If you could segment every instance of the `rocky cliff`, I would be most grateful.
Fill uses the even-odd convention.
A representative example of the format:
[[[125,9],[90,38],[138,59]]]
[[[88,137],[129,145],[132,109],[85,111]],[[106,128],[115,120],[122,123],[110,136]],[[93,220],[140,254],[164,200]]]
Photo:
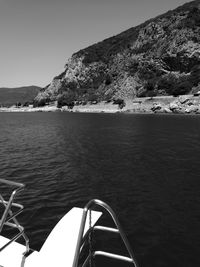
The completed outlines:
[[[36,102],[41,103],[57,100],[62,105],[75,101],[79,102],[94,101],[108,101],[119,98],[124,99],[137,97],[161,95],[176,95],[185,94],[199,90],[200,76],[200,0],[197,0],[186,4],[135,27],[91,46],[76,53],[67,61],[63,73],[55,77],[51,83],[46,88],[42,89],[36,98]]]

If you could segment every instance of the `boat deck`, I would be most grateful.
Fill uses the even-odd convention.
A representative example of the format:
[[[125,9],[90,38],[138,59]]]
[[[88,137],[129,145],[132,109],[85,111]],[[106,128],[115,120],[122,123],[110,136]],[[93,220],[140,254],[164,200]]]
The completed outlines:
[[[29,256],[28,256],[24,263],[23,254],[26,249],[26,247],[16,242],[14,242],[11,244],[0,253],[0,267],[39,267],[45,267],[43,266],[53,267],[57,266],[62,267],[72,267],[77,242],[79,233],[83,209],[79,208],[72,208],[58,223],[54,228],[46,240],[44,244],[39,252],[35,251]],[[101,215],[101,212],[92,211],[92,221],[91,225],[95,224]],[[6,237],[0,236],[0,247],[9,241]],[[89,223],[89,216],[87,216],[86,225],[84,232],[84,235],[90,226]]]
[[[26,246],[20,244],[16,242],[13,242],[5,249],[1,252],[0,253],[0,267],[8,267],[21,266],[22,258],[23,258],[23,254],[26,250]],[[0,247],[1,247],[7,243],[8,241],[9,243],[9,239],[2,236],[0,236]]]

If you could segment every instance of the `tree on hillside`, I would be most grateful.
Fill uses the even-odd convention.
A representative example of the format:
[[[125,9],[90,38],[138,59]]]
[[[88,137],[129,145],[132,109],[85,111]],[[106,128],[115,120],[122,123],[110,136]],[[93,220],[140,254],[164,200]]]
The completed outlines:
[[[57,99],[57,107],[68,106],[69,108],[73,108],[74,104],[74,101],[76,101],[76,95],[74,91],[70,90],[67,91],[59,95]]]
[[[200,80],[200,64],[199,64],[197,65],[196,65],[192,68],[190,78],[190,80],[193,85],[193,86],[197,86],[199,84]]]

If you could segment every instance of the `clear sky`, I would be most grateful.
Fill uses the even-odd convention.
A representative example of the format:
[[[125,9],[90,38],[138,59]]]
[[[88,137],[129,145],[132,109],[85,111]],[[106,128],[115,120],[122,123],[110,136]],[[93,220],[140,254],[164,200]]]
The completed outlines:
[[[137,25],[148,19],[156,16],[187,2],[187,0],[0,0],[0,87],[15,87],[25,85],[33,85],[44,86],[48,84],[54,76],[62,72],[67,59],[75,52],[92,44],[117,34],[129,28]]]

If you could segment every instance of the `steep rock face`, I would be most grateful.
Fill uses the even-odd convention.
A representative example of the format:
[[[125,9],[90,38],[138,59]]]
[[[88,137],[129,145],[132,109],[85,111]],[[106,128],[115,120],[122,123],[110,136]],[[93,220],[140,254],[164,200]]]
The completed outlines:
[[[154,96],[152,95],[184,94],[189,92],[197,87],[200,81],[200,0],[196,0],[158,17],[150,20],[136,27],[130,29],[120,34],[93,45],[74,54],[66,63],[64,72],[54,78],[50,85],[49,85],[39,93],[36,99],[37,101],[46,100],[57,100],[61,102],[81,101],[108,100],[116,98],[133,98],[136,96]]]

